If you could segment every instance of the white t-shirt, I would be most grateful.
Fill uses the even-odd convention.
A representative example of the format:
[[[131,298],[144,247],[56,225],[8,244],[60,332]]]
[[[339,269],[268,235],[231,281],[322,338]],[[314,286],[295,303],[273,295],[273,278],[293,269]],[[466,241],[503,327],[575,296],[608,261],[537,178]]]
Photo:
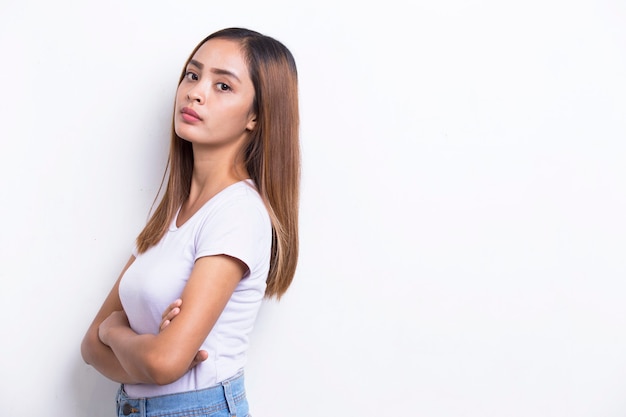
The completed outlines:
[[[170,303],[180,297],[196,260],[201,257],[224,254],[238,259],[245,263],[249,270],[239,283],[218,320],[200,348],[208,352],[208,359],[192,369],[175,382],[164,386],[149,384],[125,384],[125,390],[130,397],[139,398],[203,389],[214,385],[237,374],[244,366],[251,331],[264,295],[269,268],[272,233],[270,219],[266,208],[251,180],[236,183],[226,188],[212,198],[180,227],[176,227],[176,217],[172,222],[167,232],[159,243],[142,254],[135,253],[136,259],[124,275],[120,283],[119,296],[133,330],[140,334],[157,334],[162,314]]]

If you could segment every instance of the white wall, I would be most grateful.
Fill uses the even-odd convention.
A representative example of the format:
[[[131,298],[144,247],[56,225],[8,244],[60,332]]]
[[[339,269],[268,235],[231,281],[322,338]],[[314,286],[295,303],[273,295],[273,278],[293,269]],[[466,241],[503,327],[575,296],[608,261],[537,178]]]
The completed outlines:
[[[185,2],[123,1],[92,2],[3,0],[0,6],[0,127],[0,221],[0,305],[2,309],[0,416],[112,416],[115,386],[81,361],[78,347],[83,334],[127,258],[132,242],[145,220],[164,168],[173,95],[177,76],[191,48],[207,34],[227,26],[250,27],[282,40],[294,53],[300,72],[303,163],[301,258],[293,287],[281,302],[264,305],[254,335],[246,378],[254,417],[384,416],[475,417],[620,417],[626,415],[626,117],[626,4],[618,0],[465,1],[301,2],[236,0],[225,2],[190,0]]]

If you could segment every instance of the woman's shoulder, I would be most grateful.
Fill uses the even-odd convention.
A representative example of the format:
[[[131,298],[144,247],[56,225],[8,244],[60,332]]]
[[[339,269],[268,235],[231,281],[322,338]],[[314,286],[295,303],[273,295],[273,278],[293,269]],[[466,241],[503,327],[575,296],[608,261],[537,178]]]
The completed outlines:
[[[242,180],[227,187],[215,195],[209,202],[216,206],[233,205],[237,205],[241,204],[245,205],[256,206],[260,205],[264,207],[263,201],[253,181],[251,180]]]
[[[203,217],[207,220],[213,217],[218,217],[223,218],[224,216],[241,218],[242,215],[254,215],[254,217],[270,218],[266,207],[252,180],[243,180],[228,186],[217,194],[210,200],[206,204]]]

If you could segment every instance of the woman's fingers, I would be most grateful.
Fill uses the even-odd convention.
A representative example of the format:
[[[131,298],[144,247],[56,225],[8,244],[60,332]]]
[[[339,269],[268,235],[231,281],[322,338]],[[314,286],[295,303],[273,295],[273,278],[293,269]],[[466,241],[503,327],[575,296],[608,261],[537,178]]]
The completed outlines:
[[[191,369],[207,359],[208,359],[208,352],[204,350],[199,350],[190,365],[189,369]]]
[[[177,316],[180,312],[180,307],[182,304],[182,299],[177,299],[166,308],[162,315],[162,320],[159,329],[161,331],[170,324],[172,319]]]
[[[179,298],[170,304],[163,313],[162,315],[162,319],[165,319],[166,317],[173,309],[178,308],[182,305],[182,299]]]

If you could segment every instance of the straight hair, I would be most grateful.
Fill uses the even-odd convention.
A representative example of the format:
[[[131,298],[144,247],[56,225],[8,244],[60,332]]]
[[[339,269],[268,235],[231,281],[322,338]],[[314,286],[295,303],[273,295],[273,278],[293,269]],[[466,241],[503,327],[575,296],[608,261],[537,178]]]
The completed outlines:
[[[290,51],[280,42],[270,37],[251,30],[240,28],[228,28],[216,32],[203,39],[193,50],[183,68],[179,81],[183,80],[188,63],[203,44],[211,39],[220,38],[239,42],[255,92],[253,109],[258,119],[248,141],[243,145],[239,156],[245,163],[246,168],[268,210],[272,225],[272,245],[265,297],[280,299],[290,285],[295,274],[299,251],[298,221],[300,174],[301,169],[299,135],[298,79],[295,61]],[[137,251],[142,254],[162,239],[179,208],[189,196],[193,169],[193,151],[191,143],[176,135],[172,120],[170,149],[166,169],[154,205],[165,183],[165,191],[160,202],[136,240]]]

